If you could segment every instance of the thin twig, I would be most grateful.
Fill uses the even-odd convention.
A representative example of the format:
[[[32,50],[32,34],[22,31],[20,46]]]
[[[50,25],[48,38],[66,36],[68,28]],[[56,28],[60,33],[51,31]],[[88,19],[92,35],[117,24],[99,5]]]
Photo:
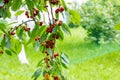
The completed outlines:
[[[33,20],[29,20],[25,21],[18,25],[18,27],[22,25],[22,24],[26,24],[28,22],[35,21]],[[13,31],[16,30],[16,26],[15,28],[14,26]]]

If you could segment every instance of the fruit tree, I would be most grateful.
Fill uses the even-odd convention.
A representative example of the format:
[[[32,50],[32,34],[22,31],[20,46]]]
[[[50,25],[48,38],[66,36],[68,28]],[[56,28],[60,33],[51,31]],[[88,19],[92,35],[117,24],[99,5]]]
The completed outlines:
[[[66,3],[63,1],[65,0],[0,0],[0,35],[3,37],[0,37],[0,54],[7,53],[5,54],[11,55],[14,53],[19,53],[21,50],[22,44],[28,44],[26,45],[32,44],[36,50],[37,51],[41,51],[42,55],[44,55],[44,58],[40,60],[38,64],[38,68],[33,75],[34,80],[35,80],[42,74],[44,78],[44,80],[65,80],[65,78],[62,73],[62,67],[67,68],[69,61],[67,56],[62,52],[56,52],[55,50],[56,46],[56,42],[58,39],[63,40],[64,38],[63,32],[71,34],[70,33],[70,31],[67,25],[64,21],[60,20],[60,16],[62,15],[64,19],[64,17],[69,11],[66,6]],[[16,12],[14,16],[19,16],[22,14],[24,14],[23,18],[24,17],[28,18],[26,19],[28,20],[24,21],[20,24],[15,25],[16,22],[9,23],[5,20],[12,17],[11,16],[12,12]],[[47,19],[42,20],[41,18],[43,18],[47,13],[47,17],[48,21],[45,20]],[[34,25],[29,26],[27,25],[31,22],[34,22]],[[24,8],[24,10],[21,10],[21,8]]]

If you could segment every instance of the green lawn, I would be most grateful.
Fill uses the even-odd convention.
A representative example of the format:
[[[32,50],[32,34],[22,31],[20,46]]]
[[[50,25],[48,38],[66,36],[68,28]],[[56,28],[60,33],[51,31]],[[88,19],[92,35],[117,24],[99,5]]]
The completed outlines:
[[[70,61],[70,65],[68,69],[63,72],[68,79],[69,80],[119,80],[120,78],[120,54],[119,49],[120,51],[120,45],[119,45],[115,43],[104,44],[100,46],[91,43],[87,43],[83,40],[86,35],[85,31],[81,28],[77,28],[75,29],[71,29],[72,33],[72,35],[70,36],[65,36],[65,40],[63,41],[58,41],[57,46],[57,51],[62,51],[66,53],[69,57]],[[31,80],[31,77],[33,73],[37,68],[36,66],[38,62],[41,58],[42,57],[41,53],[37,53],[32,49],[33,47],[26,46],[27,57],[30,62],[30,64],[29,65],[21,64],[20,63],[18,60],[18,59],[17,55],[9,56],[5,54],[0,57],[0,80]],[[41,78],[38,79],[41,80]]]

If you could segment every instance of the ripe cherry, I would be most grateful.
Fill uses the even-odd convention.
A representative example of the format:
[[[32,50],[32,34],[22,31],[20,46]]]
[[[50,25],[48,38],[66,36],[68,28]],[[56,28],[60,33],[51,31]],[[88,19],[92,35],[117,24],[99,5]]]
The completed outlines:
[[[60,55],[56,53],[52,56],[55,58],[59,56]]]
[[[61,26],[63,22],[61,21],[59,21],[58,24],[58,26]]]
[[[41,27],[43,24],[43,22],[41,20],[39,24]]]
[[[59,35],[55,35],[55,38],[58,39],[59,39]]]
[[[48,28],[47,28],[46,32],[51,33],[52,33],[52,28],[50,27]]]
[[[40,37],[36,37],[35,40],[36,41],[40,41]]]
[[[4,0],[4,4],[7,4],[9,1],[10,0]]]
[[[53,76],[54,80],[60,80],[58,76],[55,75]]]
[[[3,37],[4,40],[6,38],[6,34],[4,34]]]
[[[59,9],[60,12],[63,12],[64,10],[63,6],[62,8],[61,6]]]
[[[46,45],[46,48],[50,48],[50,46],[48,45]]]
[[[56,5],[61,1],[59,0],[50,0],[50,3],[54,5]]]
[[[50,47],[51,49],[54,48],[54,45],[51,45]]]
[[[47,65],[47,68],[50,68],[50,65]]]
[[[30,18],[28,10],[27,12],[26,10],[25,14],[27,18]]]
[[[26,31],[30,31],[30,28],[25,28],[24,30]]]
[[[9,35],[15,35],[15,32],[13,31],[9,33],[11,34]]]
[[[28,15],[30,13],[27,11],[25,11],[25,15]]]
[[[55,11],[56,14],[59,13],[59,12],[60,11],[58,7]]]
[[[53,45],[56,43],[53,41],[51,41],[50,44]]]

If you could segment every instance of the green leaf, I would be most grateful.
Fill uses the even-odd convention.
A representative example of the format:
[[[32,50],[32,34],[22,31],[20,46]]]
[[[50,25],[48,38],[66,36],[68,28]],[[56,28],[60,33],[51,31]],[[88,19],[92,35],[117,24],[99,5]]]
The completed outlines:
[[[69,18],[70,22],[71,22],[75,24],[80,24],[80,12],[76,10],[70,10],[68,11],[70,15],[70,20]]]
[[[67,9],[67,8],[66,4],[64,0],[61,0],[63,6],[66,11]]]
[[[61,57],[61,63],[65,69],[66,68],[67,68],[69,64],[69,61],[68,56],[63,53],[62,53],[60,57]]]
[[[12,56],[12,52],[11,51],[6,49],[5,52],[7,54],[11,56]]]
[[[60,73],[61,78],[62,80],[66,80],[64,76]]]
[[[24,35],[23,31],[25,30],[21,29],[19,30],[17,30],[16,33],[19,39],[22,40],[23,40],[23,33]]]
[[[0,9],[0,16],[1,16],[5,19],[7,16],[6,10],[4,9]]]
[[[57,20],[58,18],[59,20],[59,14],[55,14]]]
[[[114,28],[116,30],[120,30],[120,22],[116,24]]]
[[[0,20],[0,29],[2,30],[6,29],[6,22],[2,20]]]
[[[62,27],[63,31],[66,33],[71,35],[71,33],[69,27],[65,24],[63,24]]]
[[[12,7],[10,8],[14,11],[18,10],[22,4],[22,0],[13,0]]]
[[[18,16],[24,13],[24,10],[20,10],[16,12],[15,15],[16,16]]]
[[[27,5],[28,9],[32,11],[34,7],[34,2],[31,0],[25,0],[25,1]]]
[[[48,53],[52,58],[53,54],[52,49],[48,48],[47,51]]]
[[[40,42],[38,41],[34,41],[34,47],[36,51],[38,51],[40,46]]]
[[[53,28],[53,32],[52,30],[53,33],[57,33],[57,30],[59,26],[55,26],[57,27]]]
[[[44,33],[41,37],[40,39],[40,43],[42,43],[47,37],[48,33]]]
[[[1,42],[1,46],[4,47],[6,46],[6,42],[4,38]]]
[[[6,48],[10,49],[11,47],[11,45],[10,38],[6,38]]]
[[[41,74],[42,71],[40,67],[39,69],[36,70],[32,77],[33,78],[35,79],[33,80],[37,80],[37,79]]]
[[[6,9],[6,14],[9,19],[11,17],[11,13],[9,8]]]
[[[44,60],[45,59],[43,59],[39,61],[37,65],[37,67],[41,66],[41,65]]]
[[[12,44],[11,49],[17,53],[20,53],[22,49],[22,43],[17,39],[11,39],[11,46]]]
[[[39,25],[35,25],[35,26],[31,33],[30,38],[28,42],[28,44],[32,42],[35,38],[36,37],[41,34],[43,33],[43,32],[46,28],[46,26],[44,26],[40,27]]]
[[[58,32],[57,33],[62,41],[64,39],[64,35],[60,27],[58,27]]]

